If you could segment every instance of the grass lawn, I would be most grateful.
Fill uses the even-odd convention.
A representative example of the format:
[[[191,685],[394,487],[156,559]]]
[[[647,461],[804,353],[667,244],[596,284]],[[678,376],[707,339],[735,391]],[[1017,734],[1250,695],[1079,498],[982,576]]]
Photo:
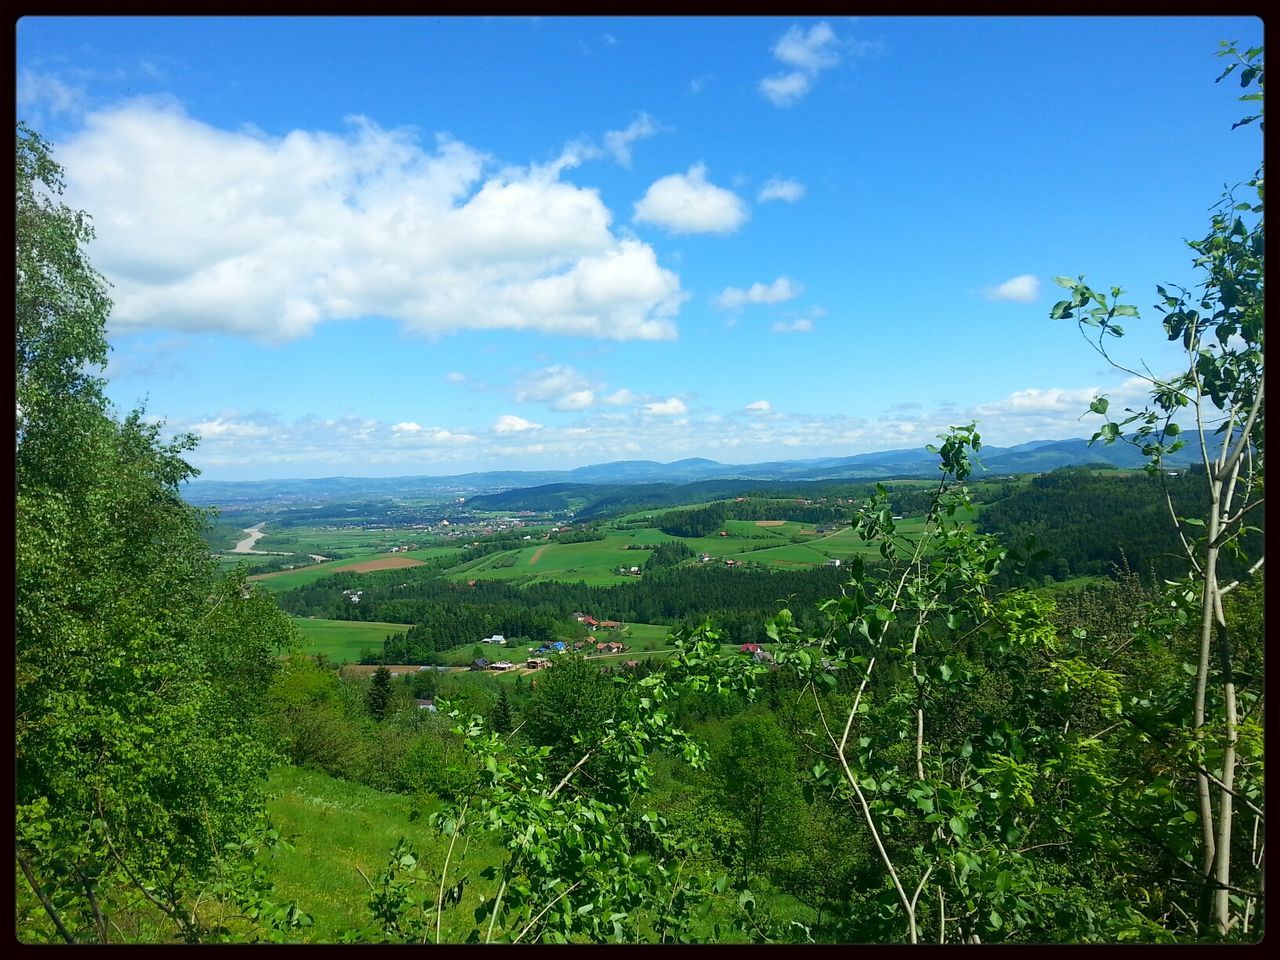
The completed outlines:
[[[405,632],[409,625],[389,623],[297,618],[292,621],[307,638],[301,652],[309,656],[323,654],[336,664],[358,662],[362,648],[380,650],[387,634]]]

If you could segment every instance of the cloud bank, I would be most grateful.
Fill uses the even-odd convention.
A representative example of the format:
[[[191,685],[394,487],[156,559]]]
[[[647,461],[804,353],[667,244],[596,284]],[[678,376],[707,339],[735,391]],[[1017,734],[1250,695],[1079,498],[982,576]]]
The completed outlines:
[[[436,335],[465,330],[527,330],[619,340],[674,338],[678,306],[686,298],[676,274],[660,266],[650,245],[611,232],[611,214],[596,191],[561,181],[560,175],[585,155],[573,146],[551,164],[494,171],[492,158],[461,142],[440,135],[430,151],[408,130],[385,130],[366,118],[350,117],[343,133],[294,130],[281,137],[219,129],[190,117],[173,100],[149,98],[90,113],[79,131],[56,146],[67,173],[69,204],[93,211],[97,237],[90,255],[113,285],[113,330],[160,328],[240,334],[269,343],[302,337],[324,322],[371,316],[391,317],[415,334]]]

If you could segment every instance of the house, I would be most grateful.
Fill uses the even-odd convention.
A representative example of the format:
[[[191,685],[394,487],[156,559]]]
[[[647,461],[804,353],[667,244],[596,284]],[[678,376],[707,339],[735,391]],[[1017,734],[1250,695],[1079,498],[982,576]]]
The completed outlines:
[[[608,630],[619,630],[623,625],[621,622],[611,620],[605,620],[598,624],[600,628]]]
[[[723,537],[727,537],[728,535],[727,531],[721,530],[723,531],[719,531],[718,536]]]
[[[760,645],[755,643],[744,643],[739,649],[741,653],[755,654],[761,650]]]
[[[497,671],[503,671],[511,669],[514,667],[514,663],[505,660],[492,663],[489,667],[489,669]]]
[[[594,618],[588,615],[585,615],[579,618],[579,622],[583,623],[589,629],[595,629],[599,622]]]
[[[762,649],[757,649],[753,654],[753,660],[757,663],[775,664],[775,659],[771,653]]]
[[[827,566],[836,567],[840,567],[842,562],[839,558],[832,558],[834,559],[829,559],[826,563]]]
[[[484,638],[479,642],[488,644],[505,645],[506,641],[503,635],[496,634],[488,638]]]
[[[596,644],[596,653],[615,654],[624,652],[626,648],[621,642],[615,641],[609,641]]]
[[[416,704],[418,709],[424,709],[430,712],[437,712],[437,709],[432,699],[416,699]]]
[[[484,658],[477,658],[472,663],[470,670],[475,671],[486,670],[489,666],[489,661]]]
[[[526,668],[533,670],[547,668],[552,665],[550,659],[535,657],[526,659]]]

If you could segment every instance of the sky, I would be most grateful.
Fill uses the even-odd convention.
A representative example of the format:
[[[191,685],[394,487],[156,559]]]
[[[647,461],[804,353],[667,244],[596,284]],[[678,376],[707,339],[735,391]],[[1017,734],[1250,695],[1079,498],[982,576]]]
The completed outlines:
[[[1049,319],[1062,274],[1125,289],[1144,315],[1116,347],[1120,359],[1166,373],[1178,364],[1153,312],[1156,283],[1196,284],[1185,239],[1202,236],[1223,186],[1249,179],[1262,157],[1258,127],[1229,128],[1246,113],[1233,78],[1217,85],[1219,40],[1261,44],[1262,22],[1251,18],[467,18],[29,18],[17,22],[17,114],[49,140],[66,173],[66,201],[94,218],[89,258],[110,283],[108,396],[122,413],[140,404],[172,434],[190,430],[202,439],[188,458],[209,480],[454,474],[491,469],[561,469],[616,460],[703,457],[734,464],[923,447],[949,426],[976,420],[986,444],[1091,436],[1090,399],[1105,393],[1116,407],[1142,400],[1142,383],[1107,366],[1070,322]]]

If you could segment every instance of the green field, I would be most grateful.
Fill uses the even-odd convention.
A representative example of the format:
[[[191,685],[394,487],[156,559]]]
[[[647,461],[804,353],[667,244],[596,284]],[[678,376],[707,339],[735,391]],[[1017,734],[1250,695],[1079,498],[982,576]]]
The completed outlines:
[[[440,536],[429,530],[388,527],[366,528],[341,528],[331,529],[321,526],[280,527],[269,522],[263,528],[264,535],[254,547],[260,550],[326,555],[335,552],[384,552],[391,547],[416,543],[424,547],[438,544]]]
[[[384,551],[349,558],[310,565],[299,569],[273,574],[255,582],[274,593],[280,592],[309,584],[337,572],[344,572],[340,569],[356,563],[382,559],[392,556]],[[461,547],[438,546],[418,550],[398,555],[425,561],[439,557],[455,555],[461,552]],[[351,577],[358,578],[361,574],[347,571]]]
[[[268,810],[273,822],[294,846],[294,850],[278,851],[271,859],[269,869],[281,900],[298,900],[300,908],[314,916],[314,924],[302,934],[309,943],[335,943],[343,930],[369,923],[369,889],[360,873],[375,883],[399,837],[407,837],[422,861],[420,871],[426,883],[442,861],[446,849],[441,837],[427,825],[427,816],[440,806],[437,799],[427,794],[414,796],[386,793],[315,771],[283,766],[273,771],[268,783]],[[445,913],[444,939],[458,940],[471,925],[472,912],[479,902],[479,894],[468,884],[461,905]],[[497,863],[497,851],[473,845],[468,864]]]
[[[609,531],[604,540],[565,544],[552,541],[534,541],[522,548],[486,557],[481,562],[451,571],[449,576],[454,579],[487,579],[510,580],[532,583],[544,580],[567,581],[582,581],[592,585],[607,585],[625,582],[632,578],[616,573],[619,567],[637,566],[643,569],[649,558],[649,551],[626,549],[631,544],[652,544],[674,539],[656,529],[646,528],[632,531]]]
[[[371,923],[368,880],[376,884],[398,839],[407,838],[418,857],[418,869],[408,876],[417,877],[428,891],[437,883],[448,844],[426,821],[441,805],[431,794],[406,795],[387,793],[308,769],[282,765],[272,772],[267,785],[267,809],[273,823],[294,848],[276,851],[267,862],[277,901],[294,901],[315,920],[299,937],[307,943],[336,943],[344,931]],[[481,869],[501,864],[501,849],[484,839],[475,839],[452,855],[460,870],[473,879],[463,886],[462,901],[444,912],[441,942],[458,943],[475,925],[474,913],[482,898],[493,895],[493,883],[479,878]],[[809,919],[811,913],[788,896],[772,891],[759,891],[762,902],[777,917]],[[731,897],[715,909],[712,919],[719,919],[734,908]]]
[[[293,618],[293,622],[307,639],[300,652],[309,656],[323,654],[336,664],[359,662],[361,649],[381,649],[387,634],[404,632],[410,625],[389,623],[299,618]]]

